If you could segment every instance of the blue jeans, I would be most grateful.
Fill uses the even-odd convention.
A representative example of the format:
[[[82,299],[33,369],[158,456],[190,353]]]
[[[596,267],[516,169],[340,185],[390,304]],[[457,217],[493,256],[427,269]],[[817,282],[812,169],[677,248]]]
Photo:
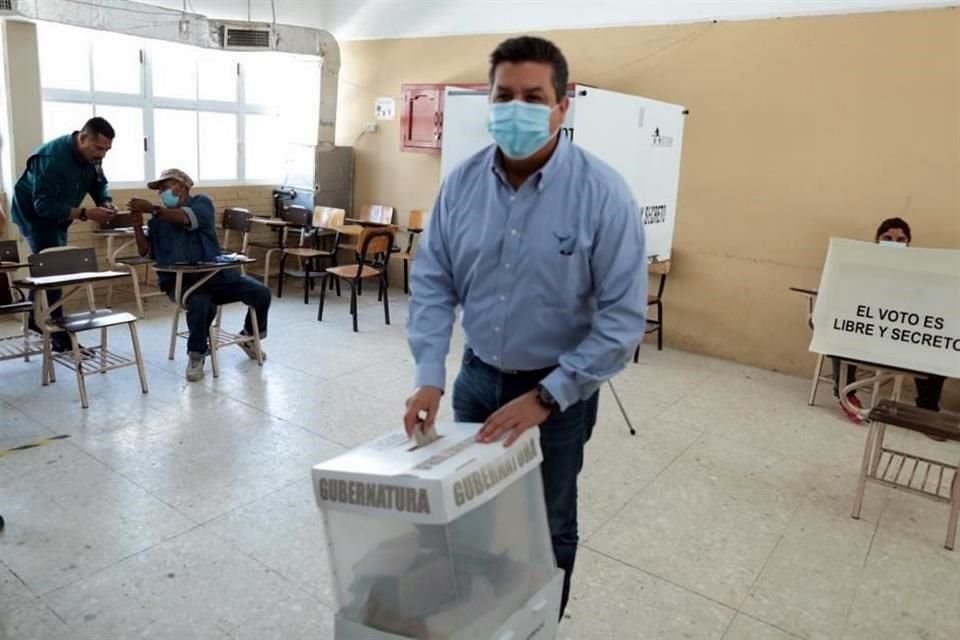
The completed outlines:
[[[189,297],[187,305],[186,316],[189,333],[187,344],[188,353],[206,355],[209,350],[209,329],[217,314],[217,308],[221,305],[236,302],[241,302],[251,307],[256,314],[261,339],[266,337],[268,312],[271,301],[271,292],[265,285],[248,276],[239,274],[236,270],[228,270],[216,274]],[[183,293],[202,276],[186,274],[183,278]],[[252,325],[249,309],[244,324],[244,332],[252,336]],[[165,283],[164,289],[172,301],[176,290],[173,282]]]
[[[57,229],[33,229],[33,234],[24,237],[33,255],[38,254],[42,251],[47,249],[66,246],[67,242],[66,230]],[[51,333],[51,342],[54,350],[62,350],[70,347],[70,340],[65,331]],[[56,289],[46,291],[48,304],[53,307],[61,298],[63,291]],[[41,329],[36,323],[31,312],[28,322],[30,329],[38,333],[42,333]],[[60,319],[63,315],[63,308],[59,307],[50,314],[52,319]],[[31,289],[28,295],[29,300],[33,303],[36,291]]]
[[[542,473],[545,500],[553,549],[558,567],[565,572],[560,613],[561,618],[567,604],[578,542],[577,505],[577,477],[583,465],[584,448],[591,435],[597,418],[598,394],[594,394],[590,399],[574,404],[562,413],[555,409],[541,427],[540,442],[543,453]],[[455,383],[452,399],[456,422],[483,422],[497,410],[514,399],[534,389],[552,369],[511,374],[504,373],[479,360],[468,347],[464,355],[462,367]]]

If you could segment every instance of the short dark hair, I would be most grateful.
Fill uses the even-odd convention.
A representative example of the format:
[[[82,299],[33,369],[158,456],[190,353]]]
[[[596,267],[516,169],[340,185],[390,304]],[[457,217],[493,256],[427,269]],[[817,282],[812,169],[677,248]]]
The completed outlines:
[[[875,236],[875,241],[878,241],[883,234],[892,229],[901,229],[906,235],[908,242],[912,241],[912,234],[909,224],[901,218],[897,217],[893,217],[883,221],[877,229]]]
[[[115,131],[111,124],[105,119],[101,117],[93,117],[85,123],[81,131],[88,135],[101,135],[111,140],[115,139]]]
[[[561,50],[552,42],[543,38],[531,36],[522,36],[502,41],[490,55],[489,82],[492,87],[494,80],[495,72],[498,65],[505,62],[513,63],[530,62],[549,64],[552,68],[552,80],[558,101],[562,100],[566,93],[569,73],[567,62]]]

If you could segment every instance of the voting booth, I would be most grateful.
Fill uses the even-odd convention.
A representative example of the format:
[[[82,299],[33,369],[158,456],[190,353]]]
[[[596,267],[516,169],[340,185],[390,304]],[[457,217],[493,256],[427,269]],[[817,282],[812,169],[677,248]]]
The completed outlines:
[[[582,148],[608,163],[624,177],[637,202],[645,229],[647,255],[661,261],[670,260],[675,221],[685,114],[683,106],[578,84],[569,89],[570,106],[560,132]],[[448,86],[445,92],[441,157],[441,175],[445,177],[454,167],[493,142],[487,130],[489,99],[488,92]]]
[[[529,429],[508,449],[502,443],[480,444],[474,439],[480,424],[437,424],[438,440],[419,447],[402,433],[389,434],[313,468],[313,487],[326,532],[338,606],[334,634],[338,640],[437,639],[502,640],[509,638],[548,640],[555,637],[563,575],[556,567],[548,528],[540,469],[539,429]]]
[[[960,377],[960,251],[901,247],[832,238],[823,270],[813,318],[814,328],[810,351],[902,369],[951,377]]]

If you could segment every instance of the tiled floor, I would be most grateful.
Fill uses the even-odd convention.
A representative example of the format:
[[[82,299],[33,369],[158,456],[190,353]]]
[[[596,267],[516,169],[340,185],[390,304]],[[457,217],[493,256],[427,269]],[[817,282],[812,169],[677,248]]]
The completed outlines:
[[[221,354],[221,377],[190,385],[183,380],[183,344],[174,363],[166,360],[169,306],[153,298],[141,327],[151,393],[142,396],[132,368],[90,380],[91,408],[81,411],[72,375],[61,369],[56,385],[42,388],[38,363],[0,362],[0,450],[56,435],[71,437],[0,457],[0,509],[8,523],[0,538],[0,639],[155,638],[218,640],[330,638],[334,603],[322,532],[309,481],[310,465],[397,426],[409,386],[411,362],[404,339],[405,298],[394,293],[394,325],[386,327],[372,295],[363,298],[360,335],[351,334],[345,300],[334,300],[323,324],[293,291],[272,310],[267,364],[261,370],[235,348]],[[614,382],[638,434],[631,438],[609,390],[602,391],[601,420],[588,447],[580,504],[583,541],[569,614],[559,630],[562,639],[677,638],[731,640],[956,638],[960,636],[960,553],[943,550],[946,508],[870,486],[861,521],[848,517],[865,432],[842,421],[824,389],[822,407],[806,407],[807,381],[680,352],[648,350]],[[908,437],[908,446],[956,462],[960,448]],[[233,308],[226,324],[237,325],[240,309]]]

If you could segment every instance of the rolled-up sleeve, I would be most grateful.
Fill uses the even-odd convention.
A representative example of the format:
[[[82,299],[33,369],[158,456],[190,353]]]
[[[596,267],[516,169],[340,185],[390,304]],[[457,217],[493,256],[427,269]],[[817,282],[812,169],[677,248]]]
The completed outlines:
[[[630,198],[616,197],[606,202],[591,254],[591,274],[594,282],[597,307],[589,334],[571,351],[560,356],[558,367],[541,382],[557,401],[561,410],[592,396],[604,382],[622,370],[644,334],[647,304],[647,266],[643,228],[636,203]]]
[[[51,158],[38,155],[31,159],[31,170],[34,176],[33,195],[33,203],[37,216],[51,222],[67,222],[70,218],[71,206],[63,201],[63,195],[64,177]]]
[[[409,305],[408,342],[416,363],[415,385],[428,386],[444,389],[446,378],[445,362],[448,351],[458,302],[449,250],[444,233],[444,225],[446,218],[446,183],[436,200],[427,229],[418,248],[411,275],[411,296]]]
[[[213,203],[208,197],[200,195],[191,199],[190,205],[182,208],[189,221],[187,226],[189,230],[210,229],[215,229],[215,211]]]

